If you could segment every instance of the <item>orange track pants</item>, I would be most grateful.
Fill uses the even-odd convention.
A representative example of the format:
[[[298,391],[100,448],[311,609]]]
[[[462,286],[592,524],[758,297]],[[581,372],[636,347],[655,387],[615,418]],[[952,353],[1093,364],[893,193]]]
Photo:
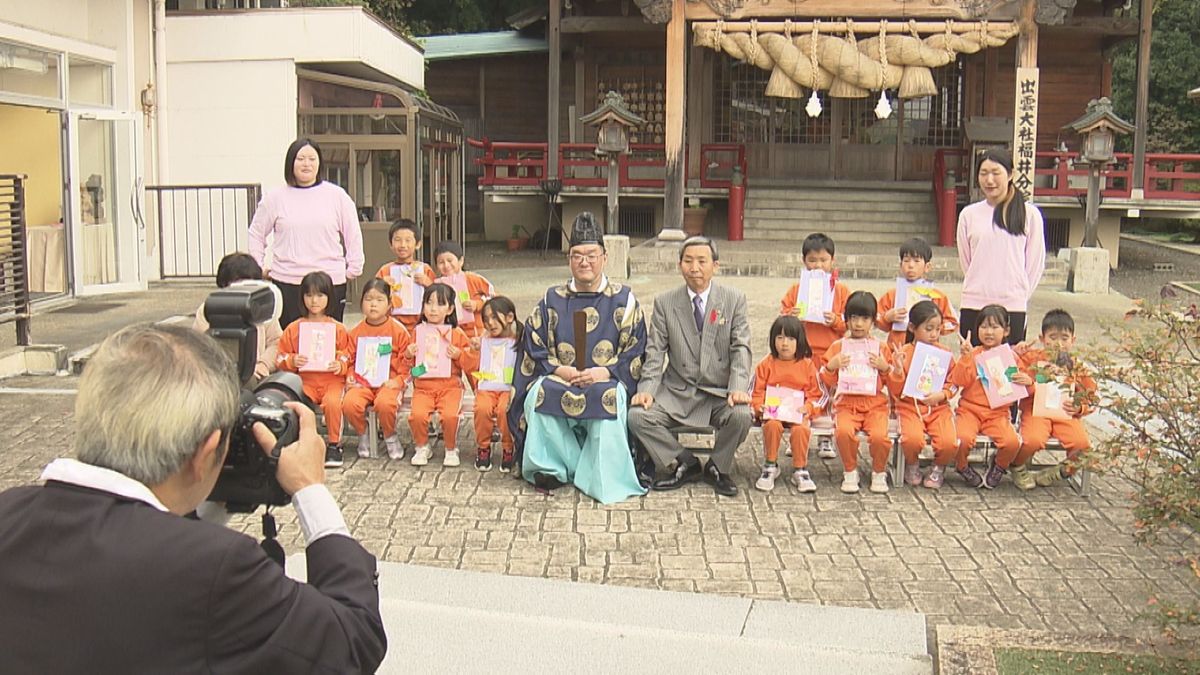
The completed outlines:
[[[1091,446],[1081,419],[1057,420],[1023,414],[1021,424],[1022,446],[1013,463],[1018,465],[1025,464],[1038,451],[1044,448],[1049,438],[1056,438],[1067,452],[1068,461],[1074,460],[1080,453]],[[1073,474],[1075,469],[1069,462],[1066,466],[1068,473]]]
[[[810,426],[806,423],[790,423],[790,445],[792,452],[792,461],[794,468],[800,469],[806,468],[811,434]],[[780,447],[784,430],[784,424],[778,420],[765,420],[762,425],[763,444],[765,459],[769,462],[777,462]]]
[[[994,464],[1006,470],[1011,465],[1021,447],[1020,439],[1011,422],[1008,406],[997,409],[979,409],[973,406],[968,407],[960,404],[955,422],[959,441],[956,466],[960,469],[965,469],[968,464],[968,454],[974,446],[976,437],[981,433],[991,439],[998,449]]]
[[[474,424],[477,447],[482,448],[490,448],[490,440],[492,436],[494,427],[498,424],[500,431],[502,448],[510,453],[513,449],[513,439],[508,427],[507,412],[511,397],[511,391],[502,392],[487,390],[478,390],[475,395],[474,412]]]
[[[336,444],[341,441],[342,419],[342,403],[344,383],[344,377],[326,373],[327,377],[314,377],[310,375],[303,380],[303,393],[321,408],[324,416],[327,429],[327,435],[329,443]]]
[[[430,387],[421,387],[419,380],[413,392],[409,424],[415,445],[424,446],[428,444],[428,428],[430,417],[435,409],[439,414],[445,447],[449,449],[457,449],[458,416],[460,412],[463,389],[461,385]]]
[[[927,408],[922,408],[922,414],[918,414],[910,400],[898,401],[896,407],[900,431],[900,444],[907,464],[916,464],[919,460],[919,455],[925,444],[927,434],[935,454],[935,463],[941,466],[949,465],[954,461],[957,448],[957,436],[952,413],[949,407],[944,405],[936,408],[930,413]]]
[[[366,433],[366,408],[373,405],[385,438],[395,434],[398,409],[403,390],[386,387],[375,389],[360,386],[347,389],[342,401],[342,411],[353,429],[360,435]]]
[[[891,448],[891,442],[888,436],[888,413],[887,407],[862,411],[840,407],[835,413],[835,439],[846,472],[851,472],[857,469],[859,442],[856,434],[860,430],[866,431],[872,464],[872,472],[879,473],[885,471]]]

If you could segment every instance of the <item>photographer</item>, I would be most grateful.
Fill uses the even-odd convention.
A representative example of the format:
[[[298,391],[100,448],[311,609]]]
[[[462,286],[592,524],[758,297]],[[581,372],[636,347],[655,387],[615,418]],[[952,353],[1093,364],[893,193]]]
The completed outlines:
[[[95,353],[81,379],[76,404],[75,459],[56,459],[43,472],[44,485],[10,489],[0,496],[0,672],[108,673],[175,672],[303,673],[308,672],[374,672],[385,654],[386,640],[379,608],[375,558],[350,536],[334,498],[323,484],[324,444],[316,432],[313,412],[299,404],[286,404],[300,416],[299,440],[281,450],[276,477],[293,501],[306,542],[308,585],[293,581],[249,537],[215,524],[184,518],[206,499],[218,478],[239,411],[239,385],[234,365],[213,339],[184,327],[139,325],[111,335]],[[263,425],[254,426],[259,445],[270,449],[276,441]]]

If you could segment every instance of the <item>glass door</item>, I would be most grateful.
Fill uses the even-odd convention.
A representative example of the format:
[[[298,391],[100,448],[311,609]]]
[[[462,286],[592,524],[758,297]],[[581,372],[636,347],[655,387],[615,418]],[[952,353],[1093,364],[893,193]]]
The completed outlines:
[[[71,285],[76,296],[145,289],[145,268],[146,234],[140,208],[141,174],[136,149],[138,127],[132,114],[102,111],[90,112],[71,111],[68,115],[67,144],[69,156],[68,211],[70,215]]]

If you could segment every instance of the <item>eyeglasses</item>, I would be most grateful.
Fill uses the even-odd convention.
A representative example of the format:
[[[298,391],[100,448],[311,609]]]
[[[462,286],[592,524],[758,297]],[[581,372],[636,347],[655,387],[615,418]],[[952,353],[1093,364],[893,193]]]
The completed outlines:
[[[572,263],[581,263],[586,261],[590,264],[596,263],[602,254],[596,253],[587,254],[571,253],[569,256]]]

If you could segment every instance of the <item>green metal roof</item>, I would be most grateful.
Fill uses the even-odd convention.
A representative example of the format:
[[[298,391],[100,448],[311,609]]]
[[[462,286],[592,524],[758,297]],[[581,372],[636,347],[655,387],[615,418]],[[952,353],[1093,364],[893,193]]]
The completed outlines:
[[[430,36],[417,38],[425,50],[425,58],[428,62],[523,53],[548,53],[548,43],[544,37],[528,36],[515,31],[494,32]]]

